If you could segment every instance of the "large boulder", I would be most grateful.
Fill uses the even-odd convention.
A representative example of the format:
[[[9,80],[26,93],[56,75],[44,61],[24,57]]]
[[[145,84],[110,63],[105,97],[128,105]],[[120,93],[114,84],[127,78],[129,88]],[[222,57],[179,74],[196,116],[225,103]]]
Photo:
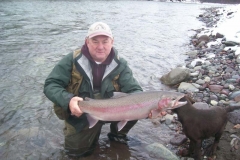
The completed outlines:
[[[190,77],[190,70],[186,68],[178,67],[172,70],[168,73],[164,75],[160,78],[161,82],[166,85],[170,85],[170,86],[178,84],[186,80]]]
[[[147,146],[146,145],[146,150],[148,151],[150,156],[157,159],[170,160],[179,160],[179,158],[173,153],[164,146],[162,144],[158,143],[154,143],[152,144],[151,144]]]

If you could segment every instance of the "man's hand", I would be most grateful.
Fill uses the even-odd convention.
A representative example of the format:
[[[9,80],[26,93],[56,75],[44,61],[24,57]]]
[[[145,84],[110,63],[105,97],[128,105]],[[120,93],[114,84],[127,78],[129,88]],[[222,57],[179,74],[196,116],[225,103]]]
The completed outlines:
[[[74,97],[70,100],[69,104],[69,108],[71,112],[71,115],[73,115],[77,117],[80,117],[83,113],[78,105],[78,101],[82,101],[84,100],[80,97]]]

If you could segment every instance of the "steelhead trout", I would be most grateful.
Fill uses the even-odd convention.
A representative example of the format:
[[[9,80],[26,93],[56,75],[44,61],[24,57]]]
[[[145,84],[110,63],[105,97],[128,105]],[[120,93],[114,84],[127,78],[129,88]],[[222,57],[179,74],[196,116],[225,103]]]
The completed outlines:
[[[174,109],[183,106],[188,102],[178,102],[184,95],[183,93],[167,91],[152,91],[150,92],[140,92],[128,94],[119,92],[114,93],[120,93],[120,95],[117,95],[109,99],[93,99],[87,98],[83,101],[79,101],[78,105],[83,112],[87,113],[87,117],[89,124],[89,128],[92,128],[99,120],[104,121],[119,121],[118,126],[119,131],[125,126],[128,121],[135,120],[143,119],[148,117],[151,118],[155,118],[162,114],[160,112],[170,109]]]

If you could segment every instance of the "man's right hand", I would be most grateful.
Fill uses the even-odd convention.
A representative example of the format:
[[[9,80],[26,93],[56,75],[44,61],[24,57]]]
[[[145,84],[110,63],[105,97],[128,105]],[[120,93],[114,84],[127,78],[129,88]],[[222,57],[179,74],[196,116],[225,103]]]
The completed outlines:
[[[73,115],[77,117],[80,117],[83,113],[78,105],[79,100],[80,101],[82,101],[84,100],[80,97],[74,97],[70,100],[69,104],[69,108],[71,112],[71,115]]]

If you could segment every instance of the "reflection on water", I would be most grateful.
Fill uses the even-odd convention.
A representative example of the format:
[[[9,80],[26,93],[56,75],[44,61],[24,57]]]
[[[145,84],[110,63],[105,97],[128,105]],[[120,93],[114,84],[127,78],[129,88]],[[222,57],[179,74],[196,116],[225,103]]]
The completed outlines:
[[[200,13],[200,8],[205,6],[197,4],[165,3],[145,1],[53,1],[23,1],[21,2],[0,2],[0,28],[1,32],[0,37],[0,74],[1,78],[0,85],[0,124],[1,128],[0,133],[0,159],[68,159],[64,153],[63,146],[63,122],[57,119],[52,110],[52,103],[42,94],[44,81],[47,76],[55,64],[65,55],[74,49],[82,45],[89,25],[96,21],[103,21],[109,24],[113,31],[115,39],[115,47],[118,49],[121,56],[128,60],[129,64],[144,90],[154,90],[169,89],[160,83],[159,77],[176,66],[184,63],[185,56],[183,55],[188,49],[189,36],[194,33],[188,30],[198,28],[202,24],[194,18]],[[173,132],[164,125],[155,126],[148,120],[140,120],[134,128],[133,128],[128,135],[135,138],[130,141],[128,146],[118,145],[110,142],[106,136],[109,131],[109,126],[104,126],[102,132],[98,146],[93,155],[85,159],[154,159],[154,157],[150,157],[144,149],[145,146],[154,142],[158,142],[167,145]]]

